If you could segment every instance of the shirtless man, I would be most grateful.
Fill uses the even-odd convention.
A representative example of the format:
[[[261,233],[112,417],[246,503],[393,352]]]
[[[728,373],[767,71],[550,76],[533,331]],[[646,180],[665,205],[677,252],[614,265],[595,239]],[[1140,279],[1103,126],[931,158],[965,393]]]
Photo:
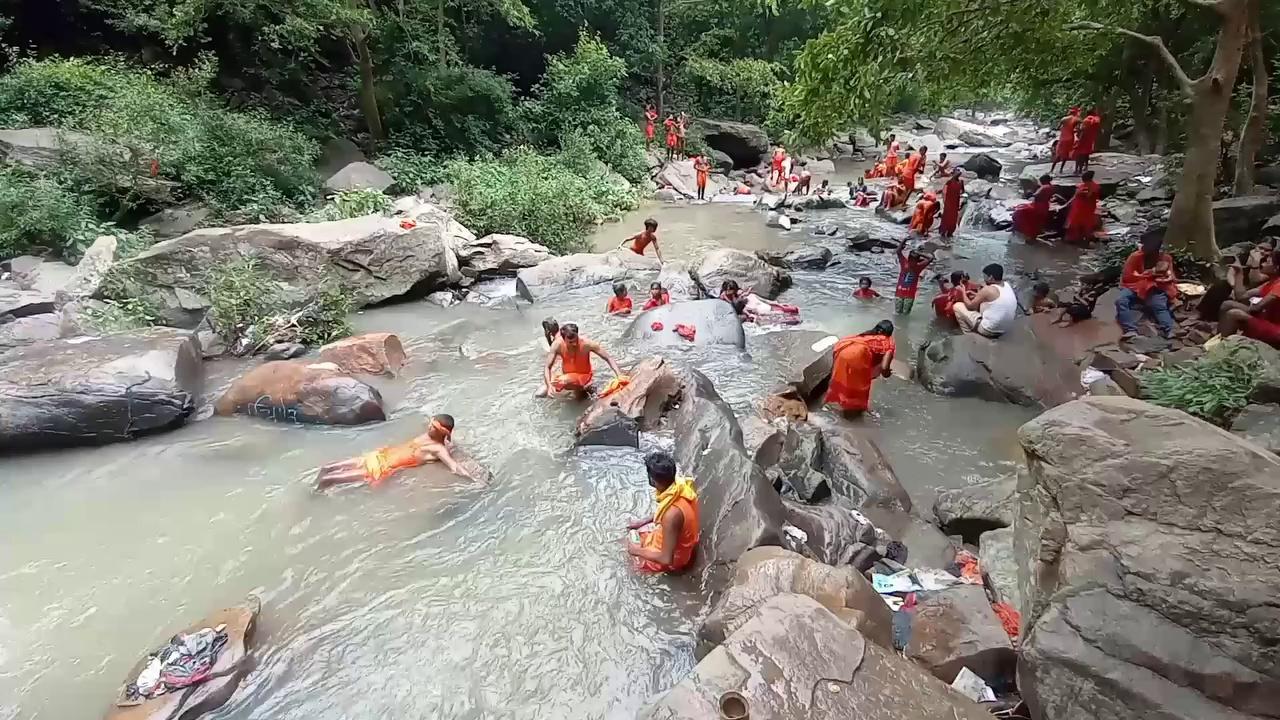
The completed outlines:
[[[659,263],[664,262],[658,242],[657,232],[658,224],[656,220],[649,218],[644,221],[644,231],[622,241],[618,248],[625,248],[638,255],[643,256],[647,247],[652,246]]]
[[[465,478],[474,479],[450,454],[449,445],[455,422],[451,415],[440,414],[433,417],[426,432],[402,444],[384,447],[357,457],[323,466],[318,473],[316,489],[321,491],[338,484],[363,482],[376,487],[399,470],[420,466],[427,463],[440,462],[454,474]]]
[[[593,341],[580,337],[576,324],[567,323],[560,327],[560,333],[549,349],[544,368],[544,384],[535,397],[549,397],[553,392],[558,393],[568,390],[581,400],[588,393],[593,379],[593,370],[590,356],[594,354],[606,362],[617,378],[624,375],[616,363],[600,345]],[[561,363],[561,372],[553,377],[553,369],[558,358]]]

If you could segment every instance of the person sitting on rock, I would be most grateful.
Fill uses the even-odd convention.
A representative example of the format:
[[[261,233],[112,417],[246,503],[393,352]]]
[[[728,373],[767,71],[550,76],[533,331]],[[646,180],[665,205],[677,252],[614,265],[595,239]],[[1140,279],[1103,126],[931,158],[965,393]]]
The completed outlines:
[[[953,309],[956,319],[962,330],[979,334],[989,338],[998,338],[1012,329],[1016,316],[1018,305],[1016,294],[1011,286],[1003,280],[1004,269],[1000,264],[992,263],[983,268],[985,284],[978,292],[965,291],[964,300],[954,304]]]
[[[670,298],[669,293],[665,290],[660,282],[656,281],[650,284],[650,295],[642,309],[644,311],[650,310],[661,306],[670,304]]]
[[[1249,290],[1245,284],[1243,268],[1232,266],[1228,272],[1228,281],[1232,286],[1234,299],[1223,304],[1219,322],[1219,334],[1225,338],[1240,332],[1245,336],[1268,344],[1280,349],[1280,271],[1275,254],[1264,255],[1260,269],[1266,280],[1261,286]]]
[[[819,197],[827,197],[831,195],[830,181],[826,179],[821,181],[819,188],[814,191],[815,195]]]
[[[876,377],[889,378],[896,348],[893,337],[894,327],[891,321],[883,320],[869,331],[842,339],[836,343],[833,349],[833,370],[825,402],[838,405],[846,414],[860,414],[868,410],[871,386]]]
[[[399,470],[416,467],[429,463],[440,462],[455,475],[475,479],[453,459],[448,448],[455,425],[454,417],[445,413],[433,416],[426,432],[402,444],[384,447],[358,457],[322,466],[317,477],[316,490],[323,490],[338,484],[363,482],[376,487]]]
[[[655,490],[657,506],[653,516],[630,524],[627,528],[634,534],[627,545],[627,553],[635,559],[640,570],[657,573],[679,573],[693,562],[700,538],[698,497],[691,478],[677,476],[677,467],[673,458],[665,452],[653,452],[644,459],[649,485]],[[647,526],[652,526],[653,530],[643,531]]]
[[[939,293],[932,302],[936,317],[941,320],[955,322],[954,305],[958,302],[963,302],[966,289],[967,274],[962,271],[953,271],[949,278],[941,274],[936,277],[939,285]]]
[[[1032,292],[1031,311],[1032,314],[1043,313],[1057,308],[1058,304],[1052,293],[1050,285],[1046,282],[1041,281],[1034,283]]]
[[[1144,312],[1151,314],[1156,321],[1161,337],[1169,340],[1175,328],[1175,321],[1171,309],[1177,298],[1177,287],[1172,257],[1162,251],[1163,237],[1158,233],[1149,233],[1141,239],[1141,247],[1127,258],[1122,270],[1120,295],[1115,302],[1116,317],[1126,339],[1138,335],[1138,324]]]
[[[619,247],[625,247],[638,255],[643,256],[647,247],[651,245],[655,249],[655,254],[660,263],[664,262],[656,233],[659,224],[654,218],[649,218],[644,221],[644,231],[623,241]]]
[[[580,399],[589,393],[593,379],[592,354],[604,360],[616,376],[624,375],[616,363],[601,346],[593,341],[580,337],[577,324],[567,323],[560,328],[560,333],[549,349],[544,367],[544,383],[536,397],[549,397],[553,391],[558,394],[567,390]],[[561,372],[553,377],[553,371],[557,358],[561,363]]]
[[[632,312],[633,304],[632,300],[629,296],[626,284],[618,283],[613,286],[614,295],[609,301],[606,310],[607,314],[614,315],[628,315]]]
[[[940,152],[938,159],[934,163],[935,169],[931,177],[934,178],[951,178],[953,166],[946,152]]]
[[[859,178],[856,187],[850,182],[849,187],[850,199],[854,207],[868,207],[875,198],[874,194],[870,192],[863,179]]]
[[[864,276],[859,279],[859,287],[853,291],[853,297],[862,300],[867,300],[879,298],[880,294],[872,288],[872,282],[871,278]]]

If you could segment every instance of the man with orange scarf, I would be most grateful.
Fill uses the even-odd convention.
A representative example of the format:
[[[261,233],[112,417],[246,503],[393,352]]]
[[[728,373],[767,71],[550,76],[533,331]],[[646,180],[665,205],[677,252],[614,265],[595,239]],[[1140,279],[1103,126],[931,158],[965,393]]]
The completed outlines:
[[[649,483],[656,493],[657,508],[653,516],[629,525],[628,529],[635,532],[649,525],[655,526],[653,530],[640,532],[627,544],[627,553],[636,558],[639,569],[649,572],[679,572],[687,568],[694,559],[700,535],[698,496],[690,478],[677,476],[676,462],[668,453],[655,452],[646,456],[645,463]]]
[[[1064,173],[1067,161],[1074,159],[1076,139],[1075,135],[1078,122],[1080,109],[1072,106],[1068,115],[1063,118],[1060,123],[1060,132],[1053,161],[1050,168],[1050,174],[1054,173],[1056,167],[1061,163],[1061,168]]]
[[[1051,201],[1055,194],[1055,189],[1052,183],[1052,177],[1047,174],[1039,178],[1040,184],[1030,203],[1025,203],[1016,207],[1013,213],[1013,231],[1019,235],[1027,242],[1034,242],[1038,239],[1048,221],[1051,210]]]
[[[958,227],[962,198],[965,190],[960,167],[952,170],[950,179],[945,183],[943,190],[943,208],[940,226],[940,234],[942,238],[949,239],[953,237]]]
[[[590,356],[594,354],[606,362],[617,378],[625,377],[623,373],[605,350],[596,342],[580,337],[577,324],[567,323],[560,327],[559,336],[551,343],[544,367],[544,383],[536,397],[549,397],[553,391],[559,393],[568,390],[580,398],[586,395],[593,380],[593,370]],[[561,372],[553,377],[553,371],[557,358],[561,363]]]
[[[440,462],[457,476],[472,478],[470,474],[456,462],[450,453],[448,446],[455,426],[454,418],[449,414],[433,415],[427,432],[399,445],[384,447],[357,457],[323,466],[317,476],[317,490],[323,490],[338,484],[365,482],[372,486],[378,485],[399,470],[420,466],[427,463]]]
[[[893,338],[894,327],[892,321],[882,320],[870,331],[842,339],[833,347],[833,371],[825,402],[837,404],[845,413],[862,413],[869,409],[869,401],[872,382],[878,376],[889,378],[896,347]]]
[[[922,236],[927,236],[931,231],[939,206],[935,192],[927,191],[917,204],[910,222],[909,231],[917,233]]]
[[[1065,228],[1065,238],[1068,243],[1087,244],[1094,239],[1099,226],[1099,220],[1097,209],[1102,187],[1094,181],[1094,171],[1085,171],[1081,178],[1082,182],[1077,186],[1075,193],[1068,203],[1068,212]]]

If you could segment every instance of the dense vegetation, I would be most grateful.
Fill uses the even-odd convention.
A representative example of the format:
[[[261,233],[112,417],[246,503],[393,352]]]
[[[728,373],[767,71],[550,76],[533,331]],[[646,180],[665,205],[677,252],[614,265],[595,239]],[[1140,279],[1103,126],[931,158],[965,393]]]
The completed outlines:
[[[1142,374],[1142,396],[1156,404],[1181,410],[1223,427],[1229,427],[1233,419],[1247,406],[1263,367],[1263,362],[1257,349],[1248,343],[1222,342],[1210,350],[1208,354],[1194,361]]]

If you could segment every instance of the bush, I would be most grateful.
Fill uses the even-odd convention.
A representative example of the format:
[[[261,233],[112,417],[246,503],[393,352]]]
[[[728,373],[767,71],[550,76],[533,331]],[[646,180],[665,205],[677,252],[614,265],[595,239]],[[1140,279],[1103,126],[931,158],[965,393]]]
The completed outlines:
[[[230,111],[201,89],[210,82],[212,70],[201,64],[194,72],[167,79],[112,59],[70,59],[22,60],[0,80],[0,122],[10,127],[47,125],[82,131],[141,154],[162,179],[174,181],[181,195],[198,198],[221,210],[248,206],[302,205],[313,200],[319,183],[312,168],[319,149],[313,140],[257,111]],[[122,204],[128,199],[117,190],[115,200]]]
[[[212,267],[204,281],[204,293],[211,303],[207,319],[214,330],[226,338],[236,354],[247,354],[281,342],[299,342],[310,345],[326,343],[350,334],[351,328],[347,319],[355,304],[351,294],[334,279],[322,282],[314,298],[302,307],[290,306],[278,300],[279,289],[266,271],[261,268],[256,259],[250,257]]]
[[[71,188],[53,176],[29,171],[16,167],[0,167],[0,258],[11,257],[45,248],[57,250],[66,259],[75,260],[98,235],[110,230],[110,226],[97,221],[95,205],[92,198]]]
[[[401,193],[412,194],[421,189],[444,181],[445,175],[444,164],[432,156],[404,150],[393,150],[382,155],[375,160],[375,165],[389,174],[395,179],[395,190]]]
[[[1142,377],[1142,396],[1155,404],[1181,410],[1219,426],[1229,427],[1232,421],[1245,407],[1263,369],[1263,361],[1256,349],[1248,344],[1227,341],[1217,345],[1209,353],[1194,361],[1144,373]]]
[[[582,249],[588,230],[598,221],[634,204],[634,194],[617,188],[603,178],[588,179],[584,174],[583,157],[540,155],[528,147],[516,149],[497,159],[450,162],[446,171],[454,191],[454,206],[458,219],[479,235],[500,232],[522,235],[545,245],[554,252],[565,253]]]
[[[520,119],[512,85],[506,78],[490,71],[472,67],[427,68],[409,66],[399,69],[394,79],[384,85],[387,95],[385,121],[389,140],[394,145],[442,156],[492,154],[521,136]]]
[[[339,192],[333,199],[317,210],[307,216],[307,222],[318,222],[345,219],[385,213],[392,205],[392,199],[380,191],[366,189]]]
[[[672,90],[678,104],[693,114],[760,124],[765,123],[778,103],[777,95],[782,86],[783,66],[777,63],[755,59],[740,59],[725,61],[702,57],[693,57],[679,67],[672,80]]]

